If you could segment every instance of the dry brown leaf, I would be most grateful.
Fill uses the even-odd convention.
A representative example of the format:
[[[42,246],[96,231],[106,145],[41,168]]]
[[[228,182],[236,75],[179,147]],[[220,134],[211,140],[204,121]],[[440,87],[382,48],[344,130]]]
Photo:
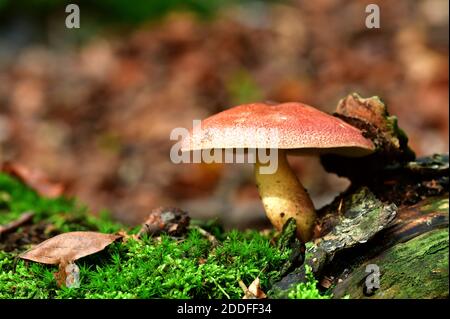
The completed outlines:
[[[140,241],[139,235],[137,234],[133,234],[129,235],[125,230],[119,230],[119,231],[115,233],[121,237],[122,237],[123,244],[124,242],[125,244],[128,240],[132,239],[138,241]]]
[[[333,283],[334,279],[334,277],[332,277],[324,276],[320,282],[320,286],[321,286],[327,289],[331,287]]]
[[[260,280],[258,276],[245,291],[244,289],[245,294],[243,298],[244,299],[263,299],[267,298],[266,294],[261,290],[260,285]],[[244,287],[246,286],[244,285],[243,285]]]
[[[107,246],[122,236],[118,235],[98,233],[99,232],[80,231],[74,232],[64,233],[51,238],[45,241],[28,251],[20,255],[20,258],[46,264],[59,264],[72,262],[80,258],[93,254],[102,250]]]
[[[26,166],[16,163],[5,162],[2,166],[1,171],[2,171],[16,177],[24,183],[36,191],[39,195],[51,198],[54,198],[62,195],[64,191],[64,184],[52,182],[40,171],[28,168]]]

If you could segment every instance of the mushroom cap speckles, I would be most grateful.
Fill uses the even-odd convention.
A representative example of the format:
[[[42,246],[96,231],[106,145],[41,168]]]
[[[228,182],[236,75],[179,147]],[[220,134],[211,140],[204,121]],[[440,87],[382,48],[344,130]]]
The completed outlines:
[[[334,152],[357,156],[371,153],[374,149],[373,143],[362,135],[361,131],[338,118],[334,117],[315,108],[301,103],[291,102],[274,105],[259,103],[246,104],[233,107],[203,120],[200,126],[191,130],[190,135],[182,141],[182,151],[189,151],[207,149],[270,148],[296,150],[302,149],[307,152]]]

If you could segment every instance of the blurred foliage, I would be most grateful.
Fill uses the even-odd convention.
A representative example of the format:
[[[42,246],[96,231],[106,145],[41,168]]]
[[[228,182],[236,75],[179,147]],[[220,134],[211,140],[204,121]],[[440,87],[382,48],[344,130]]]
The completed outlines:
[[[383,29],[377,30],[367,29],[364,24],[365,6],[371,0],[295,1],[270,3],[252,0],[238,2],[234,0],[138,1],[74,1],[81,4],[81,28],[68,30],[64,26],[66,0],[0,0],[0,159],[39,169],[69,187],[70,191],[96,211],[106,207],[121,221],[132,224],[142,222],[152,208],[164,205],[184,207],[196,218],[218,217],[229,226],[259,223],[263,207],[252,204],[259,202],[257,190],[245,166],[173,165],[168,155],[173,143],[168,137],[174,127],[191,127],[193,119],[205,118],[236,104],[258,101],[300,101],[331,113],[339,99],[352,91],[382,96],[408,136],[410,147],[419,155],[448,152],[448,17],[444,13],[447,1],[423,0],[421,5],[413,6],[410,0],[383,3]],[[316,159],[300,158],[292,164],[318,206],[325,205],[348,186],[347,181],[327,173]]]
[[[65,6],[71,3],[78,4],[83,14],[91,15],[106,23],[131,24],[138,24],[150,20],[154,20],[162,17],[172,11],[185,11],[192,12],[203,18],[211,17],[220,8],[238,3],[240,1],[234,0],[139,0],[131,2],[120,0],[86,1],[88,0],[71,1],[69,0],[26,0],[22,1],[6,0],[0,0],[0,18],[24,14],[35,17],[47,17],[58,14],[64,13]],[[274,0],[248,0],[245,2],[274,2]]]
[[[57,232],[96,230],[104,232],[113,232],[125,227],[119,223],[112,221],[108,212],[102,211],[97,217],[88,213],[88,208],[77,202],[77,200],[64,197],[60,197],[52,199],[39,196],[35,191],[31,189],[15,178],[0,172],[0,225],[9,223],[17,219],[25,212],[34,212],[33,222],[37,223],[43,221],[52,223],[56,228]]]
[[[236,72],[232,75],[228,81],[227,86],[228,92],[230,95],[231,100],[231,104],[235,105],[253,102],[256,101],[261,100],[263,96],[261,89],[257,84],[249,72],[243,69]]]

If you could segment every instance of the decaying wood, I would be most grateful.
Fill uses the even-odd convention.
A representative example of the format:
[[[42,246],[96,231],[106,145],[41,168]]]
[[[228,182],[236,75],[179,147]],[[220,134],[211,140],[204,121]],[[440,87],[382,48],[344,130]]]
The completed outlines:
[[[159,207],[152,210],[142,227],[138,234],[138,238],[140,238],[145,234],[151,236],[157,236],[162,233],[166,233],[172,236],[180,236],[186,233],[188,226],[190,222],[190,218],[187,212],[175,207]]]
[[[347,158],[336,155],[325,155],[320,158],[326,170],[349,178],[353,184],[330,204],[318,211],[318,220],[315,232],[316,240],[308,245],[304,264],[290,271],[274,284],[268,295],[272,298],[285,298],[293,285],[306,280],[305,264],[310,265],[319,283],[323,283],[322,289],[333,289],[334,297],[340,298],[348,295],[352,298],[448,298],[448,271],[449,159],[448,154],[437,154],[417,159],[407,144],[408,138],[397,125],[397,120],[387,112],[386,105],[376,97],[365,99],[356,94],[351,94],[340,102],[335,115],[362,130],[364,135],[372,140],[376,147],[375,153],[364,158]],[[365,282],[368,274],[365,269],[369,265],[378,265],[380,273],[380,287],[369,295]]]
[[[396,204],[385,204],[379,200],[365,187],[364,187],[344,201],[343,208],[344,213],[342,215],[332,214],[321,219],[322,222],[332,224],[331,229],[328,233],[317,239],[312,247],[307,252],[310,257],[308,262],[315,273],[319,273],[324,266],[332,262],[335,255],[339,252],[367,242],[382,230],[386,228],[396,215],[397,209]],[[327,225],[324,229],[324,232],[331,226]]]
[[[348,295],[352,298],[423,298],[448,298],[449,294],[449,267],[448,263],[449,253],[448,228],[444,228],[425,233],[408,241],[395,245],[373,258],[366,261],[354,269],[343,281],[339,282],[333,290],[334,298],[341,298]],[[365,293],[364,287],[366,279],[371,280],[366,270],[368,265],[376,265],[380,273],[379,288],[369,295]]]
[[[408,146],[408,139],[406,135],[398,126],[396,117],[389,114],[386,104],[378,97],[363,98],[354,92],[340,101],[334,114],[336,116],[350,124],[360,129],[365,137],[371,139],[377,150],[372,154],[362,158],[350,158],[332,154],[320,156],[322,164],[327,171],[349,178],[353,184],[362,185],[367,181],[378,175],[380,171],[393,164],[401,164],[415,160],[415,154]]]

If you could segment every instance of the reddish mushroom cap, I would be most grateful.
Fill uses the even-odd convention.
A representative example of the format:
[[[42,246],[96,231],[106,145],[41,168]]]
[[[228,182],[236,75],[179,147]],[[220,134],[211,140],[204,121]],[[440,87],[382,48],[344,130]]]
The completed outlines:
[[[272,148],[292,150],[302,150],[306,152],[331,152],[354,156],[366,155],[374,150],[374,146],[372,142],[364,137],[361,131],[338,118],[334,117],[315,108],[301,103],[290,102],[276,105],[261,103],[246,104],[233,107],[203,120],[201,124],[201,130],[194,128],[188,137],[183,140],[182,151],[189,151],[205,149],[234,148]]]

